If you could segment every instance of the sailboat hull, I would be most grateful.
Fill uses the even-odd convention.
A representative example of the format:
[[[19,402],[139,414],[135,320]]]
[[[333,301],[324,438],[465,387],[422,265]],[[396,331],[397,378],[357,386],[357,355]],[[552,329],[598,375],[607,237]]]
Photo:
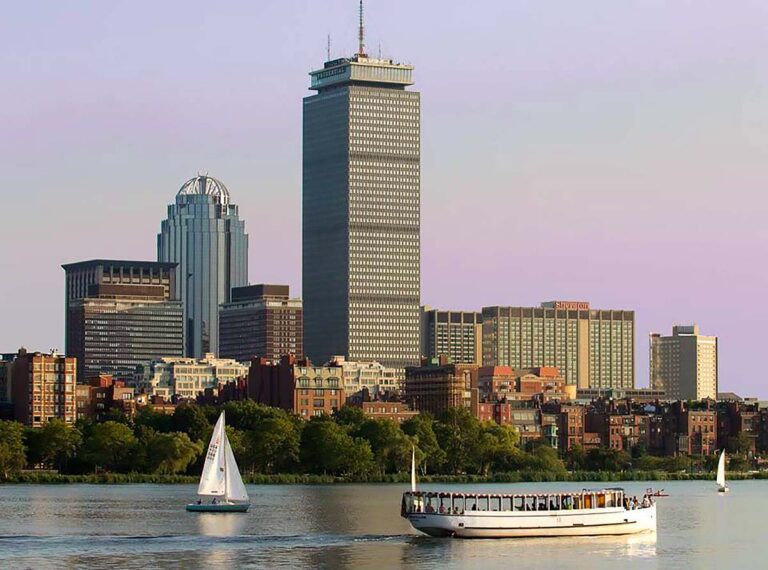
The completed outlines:
[[[186,510],[190,512],[230,513],[235,512],[243,513],[247,512],[250,507],[250,503],[219,503],[215,504],[205,503],[199,504],[194,503],[186,505]]]

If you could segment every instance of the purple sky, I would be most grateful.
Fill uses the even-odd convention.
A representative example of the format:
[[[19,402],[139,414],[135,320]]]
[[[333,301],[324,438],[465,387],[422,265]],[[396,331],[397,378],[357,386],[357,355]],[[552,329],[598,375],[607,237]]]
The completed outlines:
[[[767,397],[764,378],[755,367],[768,307],[762,300],[766,287],[768,145],[767,4],[763,1],[582,0],[577,2],[367,0],[368,51],[413,63],[422,97],[422,302],[438,307],[476,309],[490,304],[533,305],[548,299],[585,299],[597,307],[637,310],[637,385],[647,386],[647,333],[669,332],[674,323],[698,322],[703,333],[720,336],[720,389]],[[323,64],[327,33],[332,34],[332,56],[351,54],[357,45],[355,0],[255,2],[133,2],[8,3],[0,25],[0,166],[4,175],[0,224],[0,350],[63,348],[63,263],[92,258],[155,259],[155,233],[180,184],[203,169],[227,184],[250,233],[250,281],[287,283],[300,293],[301,98],[307,94],[308,71]]]

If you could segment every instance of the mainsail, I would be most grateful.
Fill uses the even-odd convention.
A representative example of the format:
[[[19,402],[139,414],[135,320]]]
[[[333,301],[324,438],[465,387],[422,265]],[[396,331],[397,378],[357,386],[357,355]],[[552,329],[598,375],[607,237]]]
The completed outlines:
[[[197,492],[198,495],[206,496],[223,497],[226,491],[226,473],[225,462],[226,460],[224,451],[226,439],[224,412],[222,412],[214,428],[207,452],[204,466]]]
[[[716,480],[717,483],[720,488],[726,488],[725,475],[725,449],[721,453],[718,463],[718,466]]]

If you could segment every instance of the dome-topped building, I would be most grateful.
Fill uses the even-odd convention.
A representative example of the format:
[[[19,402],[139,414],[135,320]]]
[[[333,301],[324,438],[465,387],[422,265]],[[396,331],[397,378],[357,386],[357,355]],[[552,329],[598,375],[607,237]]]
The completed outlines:
[[[231,288],[248,285],[248,241],[244,221],[239,218],[237,206],[230,203],[230,193],[221,181],[206,174],[199,174],[182,185],[176,196],[175,203],[168,206],[168,218],[162,222],[157,242],[159,262],[177,262],[176,293],[184,303],[185,321],[185,355],[200,358],[207,352],[218,354],[218,310],[221,303],[230,302]]]
[[[229,192],[225,185],[219,180],[207,175],[200,174],[184,183],[178,192],[176,196],[191,195],[201,195],[212,196],[218,204],[228,205],[230,198]]]

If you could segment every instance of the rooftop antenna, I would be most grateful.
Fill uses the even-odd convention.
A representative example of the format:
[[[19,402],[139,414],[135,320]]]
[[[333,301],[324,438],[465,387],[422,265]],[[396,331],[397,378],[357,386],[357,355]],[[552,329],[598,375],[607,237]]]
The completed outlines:
[[[378,59],[381,59],[382,57],[381,47],[381,43],[379,40],[378,45]]]
[[[365,56],[364,35],[364,21],[363,17],[364,13],[363,0],[360,0],[359,5],[359,34],[358,32],[359,45],[358,56]]]
[[[327,44],[326,48],[327,54],[327,58],[326,62],[331,60],[331,37],[330,32],[327,36]]]

